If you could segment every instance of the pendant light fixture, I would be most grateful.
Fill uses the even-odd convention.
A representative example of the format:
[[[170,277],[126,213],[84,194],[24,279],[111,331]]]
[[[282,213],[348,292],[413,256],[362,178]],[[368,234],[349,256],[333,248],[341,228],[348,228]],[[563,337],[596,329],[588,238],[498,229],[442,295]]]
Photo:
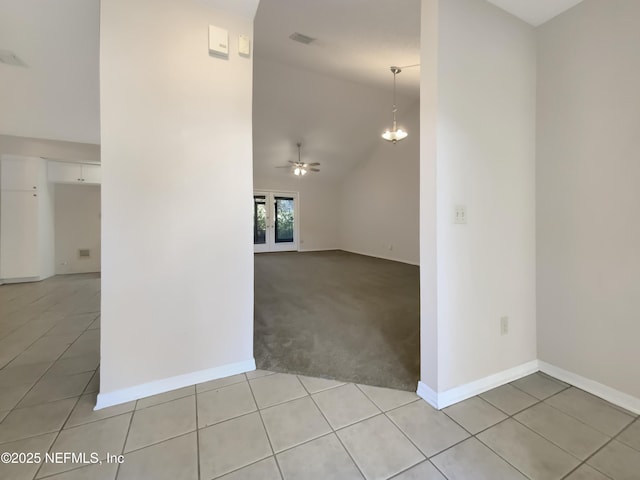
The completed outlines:
[[[393,74],[393,121],[392,128],[387,130],[382,134],[382,138],[395,144],[399,141],[407,137],[408,133],[401,128],[397,128],[396,114],[397,110],[396,99],[396,75],[402,71],[399,67],[391,66],[390,70]]]

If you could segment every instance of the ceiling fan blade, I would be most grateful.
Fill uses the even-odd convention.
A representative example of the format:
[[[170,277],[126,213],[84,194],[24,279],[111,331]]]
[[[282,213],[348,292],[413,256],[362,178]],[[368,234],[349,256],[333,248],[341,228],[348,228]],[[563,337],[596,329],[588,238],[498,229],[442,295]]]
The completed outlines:
[[[288,162],[295,165],[297,162],[296,162],[289,160]]]
[[[317,162],[312,163],[306,164],[309,166],[318,166],[321,164]]]
[[[277,166],[273,168],[293,168],[289,165],[285,166]]]
[[[320,170],[316,168],[310,168],[309,170],[313,172],[320,172]]]

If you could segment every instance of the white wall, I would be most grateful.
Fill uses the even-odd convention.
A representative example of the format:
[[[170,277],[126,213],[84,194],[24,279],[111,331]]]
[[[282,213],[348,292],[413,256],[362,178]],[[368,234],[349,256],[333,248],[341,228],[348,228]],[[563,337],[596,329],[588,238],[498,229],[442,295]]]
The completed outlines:
[[[438,392],[439,366],[438,352],[439,332],[438,324],[437,245],[437,197],[436,182],[438,151],[437,131],[438,123],[438,78],[439,22],[439,0],[421,0],[421,51],[420,102],[420,134],[419,197],[420,201],[419,214],[420,286],[420,382],[433,392]],[[432,399],[432,404],[438,404],[437,399]]]
[[[204,3],[178,0],[113,0],[101,3],[101,48],[102,228],[102,317],[100,406],[228,373],[253,363],[253,250],[251,241],[252,181],[252,60],[237,55],[238,34],[253,35],[253,20],[231,13],[239,4],[257,6],[257,1],[217,1],[220,10],[209,9]],[[228,60],[208,55],[208,24],[229,29],[230,51]]]
[[[341,208],[338,185],[333,181],[324,178],[319,174],[311,173],[303,178],[295,177],[288,172],[278,177],[270,177],[254,175],[254,190],[268,190],[294,192],[298,192],[300,242],[298,246],[300,251],[329,250],[340,248],[338,231],[339,227],[339,213]]]
[[[638,152],[640,148],[640,58],[636,50],[640,42],[640,2],[634,0],[586,1],[538,29],[538,39],[537,271],[539,356],[542,360],[640,399],[638,339],[640,335],[640,225],[636,219],[640,200]]]
[[[420,137],[418,104],[412,108],[398,112],[398,118],[409,133],[408,137],[394,146],[378,137],[373,153],[362,159],[344,179],[341,186],[340,215],[340,243],[342,250],[419,265],[419,144]]]
[[[437,75],[435,92],[427,90],[421,109],[424,150],[421,157],[423,204],[427,209],[421,213],[421,231],[427,235],[420,242],[428,259],[437,251],[437,264],[420,262],[430,291],[423,291],[422,303],[436,295],[436,306],[425,306],[422,315],[423,336],[437,336],[437,378],[428,370],[435,367],[423,363],[422,378],[434,391],[441,392],[507,370],[536,359],[535,252],[535,100],[536,50],[534,28],[482,0],[450,0],[435,2],[427,0],[423,3],[424,15],[437,15],[438,26],[432,24],[423,37],[423,67],[430,78]],[[453,223],[454,205],[466,205],[469,223],[460,226]],[[501,336],[499,319],[508,315],[510,322],[509,335]],[[435,208],[428,189],[433,187],[433,174],[436,178]],[[435,247],[433,243],[433,207],[435,211]],[[436,37],[437,51],[427,43]],[[436,268],[437,288],[431,277]],[[423,361],[433,353],[423,353]]]
[[[88,162],[92,163],[96,162],[100,162],[100,146],[95,144],[80,143],[33,138],[4,135],[0,135],[0,154],[7,154],[36,157],[44,157],[69,161]]]
[[[100,185],[80,185],[56,184],[54,198],[55,252],[55,274],[62,274],[99,272],[101,252],[100,239]],[[79,249],[90,249],[90,257],[79,258]]]

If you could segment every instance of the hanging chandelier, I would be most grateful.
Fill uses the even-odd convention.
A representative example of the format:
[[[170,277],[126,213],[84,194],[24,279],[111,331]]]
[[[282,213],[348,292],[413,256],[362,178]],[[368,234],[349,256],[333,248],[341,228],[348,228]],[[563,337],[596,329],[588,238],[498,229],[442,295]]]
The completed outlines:
[[[396,115],[397,111],[396,98],[396,75],[402,71],[399,67],[391,66],[390,70],[393,74],[393,121],[392,128],[387,130],[382,134],[382,138],[395,144],[399,141],[407,137],[408,133],[401,128],[397,127]]]

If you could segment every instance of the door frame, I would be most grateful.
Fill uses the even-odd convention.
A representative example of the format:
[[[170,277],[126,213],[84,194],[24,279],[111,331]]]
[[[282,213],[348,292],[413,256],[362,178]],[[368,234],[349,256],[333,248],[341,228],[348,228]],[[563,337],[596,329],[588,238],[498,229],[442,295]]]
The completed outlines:
[[[262,189],[254,188],[253,196],[265,196],[269,204],[269,198],[273,198],[277,196],[285,196],[294,198],[294,242],[290,243],[276,243],[270,244],[269,240],[270,236],[267,232],[267,242],[264,244],[254,244],[254,253],[282,252],[283,251],[300,251],[300,211],[299,192],[268,189]],[[271,229],[273,231],[274,226],[270,217],[276,212],[273,203],[268,206],[268,221],[267,230]]]

